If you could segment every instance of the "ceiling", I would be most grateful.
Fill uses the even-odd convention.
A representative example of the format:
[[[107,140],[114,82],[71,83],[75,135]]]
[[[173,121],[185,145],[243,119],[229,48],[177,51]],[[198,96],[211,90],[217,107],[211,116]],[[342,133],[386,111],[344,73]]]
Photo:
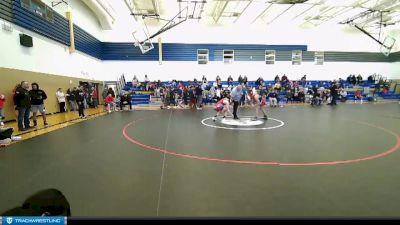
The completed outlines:
[[[368,10],[383,11],[383,24],[388,26],[400,22],[400,0],[294,0],[123,0],[127,3],[132,13],[139,15],[134,17],[140,21],[142,14],[159,14],[159,19],[146,18],[146,24],[150,26],[160,26],[166,23],[163,19],[170,20],[184,8],[188,6],[188,18],[210,25],[258,24],[267,26],[275,23],[291,23],[299,26],[306,25],[318,26],[328,22],[338,23]],[[372,13],[366,19],[369,26],[380,22],[380,17],[379,12]],[[111,6],[119,1],[111,0],[107,0]],[[289,2],[304,2],[295,4],[286,4]],[[180,16],[185,16],[187,11],[183,11]]]
[[[198,23],[202,25],[201,27],[230,27],[234,29],[241,29],[244,27],[249,27],[266,30],[273,27],[296,28],[312,29],[319,27],[329,27],[332,25],[339,26],[344,28],[356,25],[369,33],[377,39],[382,40],[386,36],[385,31],[389,30],[398,29],[400,24],[400,0],[117,0],[96,0],[103,2],[103,6],[108,7],[108,11],[114,12],[117,21],[123,15],[124,21],[128,15],[124,14],[134,14],[128,18],[133,19],[141,26],[145,25],[151,30],[158,30],[167,25],[173,25],[186,18],[194,24]],[[350,31],[354,32],[354,28]]]

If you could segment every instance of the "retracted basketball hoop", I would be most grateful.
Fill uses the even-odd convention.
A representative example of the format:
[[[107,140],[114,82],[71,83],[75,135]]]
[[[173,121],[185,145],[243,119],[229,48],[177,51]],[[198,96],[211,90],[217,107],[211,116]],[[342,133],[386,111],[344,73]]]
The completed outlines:
[[[144,36],[145,34],[145,39],[144,41],[140,41],[138,37],[137,31],[133,32],[132,35],[135,40],[134,46],[137,47],[139,47],[142,53],[143,54],[144,54],[153,49],[154,47],[152,43],[150,38],[149,37],[147,28],[146,26],[146,31],[144,28],[143,30]]]
[[[380,49],[381,53],[385,55],[385,56],[389,56],[389,54],[390,54],[393,47],[396,41],[395,39],[389,36],[387,36],[384,40],[382,44],[381,43],[381,47]]]

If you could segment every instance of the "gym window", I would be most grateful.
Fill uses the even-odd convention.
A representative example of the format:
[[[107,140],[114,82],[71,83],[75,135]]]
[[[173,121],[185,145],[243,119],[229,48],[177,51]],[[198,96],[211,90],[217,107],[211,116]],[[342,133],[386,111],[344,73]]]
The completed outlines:
[[[315,65],[323,65],[324,61],[324,52],[315,52],[315,56],[314,57],[315,61]]]
[[[295,50],[293,51],[292,52],[292,65],[301,65],[302,57],[302,51],[300,50]]]
[[[223,50],[223,59],[224,63],[230,64],[233,63],[234,59],[234,50]]]
[[[275,50],[265,50],[265,63],[268,64],[274,64],[275,62],[275,54],[276,54]]]
[[[51,7],[48,6],[40,0],[21,0],[21,6],[36,15],[48,21],[53,23],[54,21],[54,13]]]
[[[198,49],[197,52],[197,58],[198,64],[207,64],[209,60],[209,50],[207,49]]]

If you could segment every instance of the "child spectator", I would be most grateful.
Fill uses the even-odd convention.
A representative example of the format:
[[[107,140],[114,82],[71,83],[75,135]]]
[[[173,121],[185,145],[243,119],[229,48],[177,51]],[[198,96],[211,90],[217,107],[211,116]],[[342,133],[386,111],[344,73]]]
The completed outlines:
[[[361,103],[362,104],[363,104],[363,100],[362,97],[363,99],[362,92],[361,90],[357,90],[354,95],[355,97],[354,103],[356,103],[359,98]]]
[[[114,109],[114,98],[113,98],[111,93],[109,93],[105,100],[107,105],[107,110],[110,114],[111,113],[111,109],[115,110]]]
[[[66,112],[65,111],[65,99],[66,101],[65,95],[62,90],[63,89],[59,88],[58,89],[56,93],[56,96],[59,103],[60,113]]]

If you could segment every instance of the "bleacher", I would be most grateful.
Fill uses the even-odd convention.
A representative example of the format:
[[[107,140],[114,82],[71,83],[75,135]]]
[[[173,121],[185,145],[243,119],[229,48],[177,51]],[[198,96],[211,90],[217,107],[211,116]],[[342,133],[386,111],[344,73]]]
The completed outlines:
[[[127,82],[123,89],[126,91],[135,92],[132,96],[132,105],[143,105],[150,104],[150,101],[152,93],[144,91],[140,89],[133,87],[132,82]],[[357,90],[362,90],[366,87],[369,87],[371,93],[375,90],[375,82],[368,81],[364,81],[360,84],[355,86],[344,80],[342,82],[343,86],[347,92],[347,100],[353,100],[355,99],[354,95]],[[314,80],[312,81],[307,81],[304,87],[311,88],[315,86],[329,88],[332,81],[324,80]],[[400,95],[393,92],[389,92],[385,93],[381,91],[375,94],[375,97],[380,97],[384,99],[389,99],[393,100],[400,99]],[[269,87],[275,85],[275,81],[264,81],[264,86]],[[280,99],[285,99],[286,93],[287,92],[283,91],[278,93]],[[193,84],[193,81],[182,81],[181,83],[186,86]],[[173,82],[167,81],[163,81],[161,85],[171,86]],[[248,81],[248,85],[255,88],[255,81]],[[228,81],[222,81],[221,83],[223,87],[228,87]],[[368,100],[367,93],[363,93],[364,97],[363,100]],[[216,82],[214,81],[208,81],[208,85],[211,86]],[[234,81],[233,84],[234,86],[239,84],[239,81]]]

